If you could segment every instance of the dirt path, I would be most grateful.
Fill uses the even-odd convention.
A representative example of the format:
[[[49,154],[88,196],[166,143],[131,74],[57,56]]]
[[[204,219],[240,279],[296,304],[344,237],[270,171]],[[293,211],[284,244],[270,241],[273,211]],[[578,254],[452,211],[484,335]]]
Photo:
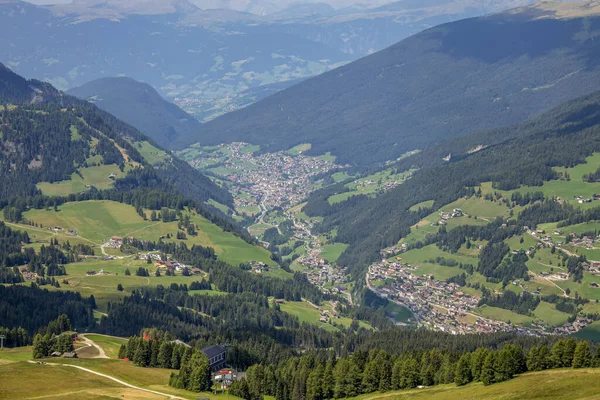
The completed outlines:
[[[91,340],[87,338],[84,334],[79,334],[79,338],[83,339],[83,344],[87,345],[89,347],[94,347],[98,350],[99,354],[99,355],[90,358],[99,359],[107,359],[109,358],[105,353],[104,349]]]
[[[172,399],[178,399],[185,400],[184,398],[177,396],[161,392],[143,388],[129,384],[114,377],[94,371],[90,369],[82,367],[75,365],[69,364],[47,363],[47,362],[41,365],[46,365],[54,367],[61,367],[59,366],[76,368],[84,371],[90,373],[109,379],[124,386],[137,390],[146,392],[162,396]],[[32,361],[28,361],[29,363],[38,364],[40,362]]]

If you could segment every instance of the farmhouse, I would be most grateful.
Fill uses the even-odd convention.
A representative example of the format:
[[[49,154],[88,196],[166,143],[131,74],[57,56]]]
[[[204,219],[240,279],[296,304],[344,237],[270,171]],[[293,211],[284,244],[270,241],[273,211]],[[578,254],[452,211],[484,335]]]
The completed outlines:
[[[217,370],[226,364],[226,350],[224,346],[218,345],[208,346],[201,350],[205,353],[209,360],[211,370]]]

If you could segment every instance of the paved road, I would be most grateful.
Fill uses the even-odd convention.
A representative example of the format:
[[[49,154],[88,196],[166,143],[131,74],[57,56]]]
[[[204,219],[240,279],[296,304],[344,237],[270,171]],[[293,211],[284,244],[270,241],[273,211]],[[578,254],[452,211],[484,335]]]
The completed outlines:
[[[133,389],[155,394],[166,397],[172,399],[185,400],[184,398],[177,396],[161,392],[143,388],[132,385],[109,375],[104,374],[82,367],[75,365],[70,364],[66,364],[50,363],[46,362],[40,365],[57,366],[70,367],[79,369],[84,371],[90,373],[109,379],[122,385]],[[39,364],[39,362],[29,360],[28,363]]]

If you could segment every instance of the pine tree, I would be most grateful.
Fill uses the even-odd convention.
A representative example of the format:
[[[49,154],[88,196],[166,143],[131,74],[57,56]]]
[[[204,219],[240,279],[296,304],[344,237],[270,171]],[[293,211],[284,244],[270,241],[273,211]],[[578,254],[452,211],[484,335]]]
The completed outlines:
[[[488,354],[488,350],[484,348],[478,348],[473,354],[471,358],[472,376],[474,381],[479,381],[483,364]]]
[[[495,368],[496,362],[496,354],[492,351],[487,355],[482,367],[480,377],[481,382],[485,385],[489,385],[496,382],[496,372]]]
[[[172,362],[173,344],[164,339],[160,346],[158,354],[158,366],[162,368],[171,368]]]
[[[363,377],[362,384],[364,393],[371,393],[377,391],[379,386],[379,381],[380,375],[378,366],[375,360],[367,364],[363,373]]]
[[[496,371],[496,377],[495,381],[500,382],[512,379],[514,372],[515,367],[509,350],[508,351],[506,347],[497,354],[495,367]]]
[[[397,390],[401,389],[401,375],[403,363],[403,360],[399,357],[394,363],[392,370],[392,390]]]
[[[149,367],[153,368],[158,367],[158,359],[159,349],[160,349],[158,341],[155,340],[151,342],[149,350],[150,350],[150,354]]]
[[[336,361],[332,360],[327,363],[323,376],[322,385],[322,395],[324,399],[329,399],[333,398],[334,384],[335,386],[334,373],[335,362]]]
[[[597,368],[599,368],[600,366],[600,348],[598,348],[592,360],[592,367]]]
[[[144,367],[148,366],[149,362],[150,355],[149,346],[149,342],[143,339],[138,345],[133,358],[133,361],[136,365]]]
[[[380,357],[382,360],[379,366],[380,381],[379,382],[379,392],[383,393],[391,390],[392,382],[391,384],[392,374],[392,363],[389,357],[385,355],[381,352],[382,357]]]
[[[306,387],[306,400],[320,400],[324,399],[322,392],[323,392],[322,387],[323,376],[324,372],[324,368],[322,364],[319,364],[316,369],[313,369],[310,373],[307,380]]]
[[[403,363],[400,372],[400,389],[410,388],[414,388],[419,385],[418,364],[416,360],[412,358],[407,358]]]
[[[467,384],[472,381],[471,355],[469,352],[460,357],[455,369],[454,380],[457,386],[462,386]]]
[[[592,363],[592,359],[590,351],[589,344],[587,341],[581,341],[576,344],[576,346],[572,363],[572,368],[587,368],[591,367]]]
[[[118,356],[119,359],[123,359],[127,357],[127,344],[122,344],[119,349]]]
[[[44,335],[36,334],[33,341],[33,350],[32,348],[33,358],[36,359],[43,358],[49,355],[49,345],[48,338]]]

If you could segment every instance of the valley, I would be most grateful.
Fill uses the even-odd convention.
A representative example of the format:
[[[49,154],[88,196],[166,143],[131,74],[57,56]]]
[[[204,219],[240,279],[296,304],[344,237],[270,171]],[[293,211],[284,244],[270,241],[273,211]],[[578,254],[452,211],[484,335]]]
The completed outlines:
[[[600,8],[594,1],[560,2],[445,0],[424,1],[329,0],[325,3],[209,0],[79,0],[71,4],[40,6],[15,0],[0,0],[0,33],[9,38],[0,49],[0,399],[65,398],[303,400],[408,398],[549,398],[594,399],[600,362],[600,123],[599,51],[594,40],[600,30]]]

